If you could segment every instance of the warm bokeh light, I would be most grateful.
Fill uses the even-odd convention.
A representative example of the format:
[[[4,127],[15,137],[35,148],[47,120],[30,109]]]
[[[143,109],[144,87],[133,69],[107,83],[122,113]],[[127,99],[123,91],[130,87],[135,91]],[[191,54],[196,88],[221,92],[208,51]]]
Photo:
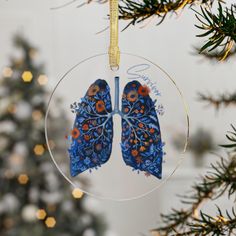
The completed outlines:
[[[22,75],[22,78],[24,82],[31,82],[33,78],[33,74],[29,71],[24,71]]]
[[[45,210],[43,209],[38,209],[38,212],[37,210],[36,215],[37,219],[42,220],[44,220],[45,219],[47,214]]]
[[[72,191],[72,194],[75,199],[79,199],[82,198],[83,194],[83,193],[80,189],[76,188]]]
[[[45,150],[43,145],[39,145],[39,144],[35,146],[34,149],[34,153],[39,156],[43,155],[43,154]]]
[[[18,177],[18,182],[23,185],[26,184],[28,184],[26,183],[30,180],[29,179],[28,175],[24,174],[20,174]]]
[[[48,81],[48,77],[45,75],[40,75],[38,78],[38,83],[41,85],[46,85]]]
[[[48,228],[52,228],[56,225],[56,221],[54,217],[47,217],[47,220],[46,218],[45,223]]]
[[[12,76],[13,72],[13,71],[10,67],[6,67],[4,68],[2,73],[4,77],[10,78]]]
[[[38,121],[41,120],[43,115],[41,111],[37,110],[36,110],[32,112],[32,117],[34,121]]]
[[[16,105],[14,104],[10,104],[7,109],[9,113],[13,114],[16,113]]]

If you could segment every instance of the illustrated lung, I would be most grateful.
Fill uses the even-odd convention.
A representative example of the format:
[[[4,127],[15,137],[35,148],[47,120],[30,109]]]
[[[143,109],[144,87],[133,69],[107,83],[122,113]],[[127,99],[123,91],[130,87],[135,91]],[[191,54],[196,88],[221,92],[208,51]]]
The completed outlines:
[[[122,120],[122,143],[121,145],[123,158],[126,164],[127,165],[133,167],[133,169],[147,172],[147,173],[155,176],[160,179],[162,176],[162,172],[163,144],[161,139],[161,135],[159,123],[155,107],[155,102],[150,98],[149,93],[149,89],[147,86],[143,86],[137,81],[132,81],[125,86],[122,98],[122,111],[123,115]]]
[[[89,169],[96,168],[107,162],[110,156],[112,148],[113,130],[113,122],[111,114],[112,110],[111,97],[110,93],[110,89],[108,85],[105,80],[98,79],[90,86],[85,96],[81,100],[81,102],[77,104],[75,103],[71,105],[72,110],[76,113],[76,116],[72,132],[71,133],[72,138],[71,145],[69,149],[70,163],[70,168],[71,176],[73,177]]]

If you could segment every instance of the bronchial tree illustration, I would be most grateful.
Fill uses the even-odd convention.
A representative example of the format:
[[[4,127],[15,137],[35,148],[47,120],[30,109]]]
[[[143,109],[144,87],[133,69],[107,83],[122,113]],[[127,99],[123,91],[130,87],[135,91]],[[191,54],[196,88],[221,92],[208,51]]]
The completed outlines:
[[[69,236],[104,235],[104,223],[102,217],[95,214],[92,210],[85,207],[86,198],[79,189],[70,189],[69,183],[65,182],[51,162],[45,141],[44,128],[44,117],[49,95],[45,86],[47,82],[48,78],[44,73],[43,66],[38,63],[36,59],[37,51],[28,41],[21,37],[17,36],[14,40],[15,45],[21,53],[21,58],[11,58],[9,66],[3,69],[3,73],[0,83],[0,236],[17,236],[31,235],[40,236],[44,235],[53,236]],[[66,126],[67,120],[64,112],[61,107],[61,103],[58,99],[53,109],[54,109],[53,115],[60,117],[55,120],[51,115],[48,119],[48,126],[54,140],[48,140],[52,149],[57,138],[64,136],[61,131],[61,123]],[[60,142],[61,148],[65,148],[65,143]],[[62,155],[58,147],[56,155]]]
[[[92,84],[82,99],[80,103],[76,103],[72,104],[72,112],[76,114],[71,145],[69,152],[71,160],[71,175],[75,176],[89,169],[91,170],[100,167],[109,160],[112,151],[113,127],[113,115],[119,115],[122,119],[122,140],[121,144],[122,154],[125,164],[138,171],[143,171],[147,174],[151,174],[160,179],[162,176],[162,159],[164,153],[162,149],[163,145],[161,138],[160,128],[155,105],[156,101],[153,101],[149,95],[150,89],[145,85],[141,85],[138,81],[134,80],[126,84],[122,96],[122,105],[120,109],[119,104],[119,77],[114,77],[115,89],[115,95],[114,108],[113,110],[110,92],[110,88],[105,80],[98,79]]]

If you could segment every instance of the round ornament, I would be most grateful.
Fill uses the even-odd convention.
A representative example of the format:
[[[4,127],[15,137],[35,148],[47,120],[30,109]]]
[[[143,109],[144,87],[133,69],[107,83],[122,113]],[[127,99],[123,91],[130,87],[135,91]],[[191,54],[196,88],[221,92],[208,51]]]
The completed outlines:
[[[121,53],[119,67],[115,70],[111,70],[109,63],[109,57],[107,53],[89,57],[71,68],[60,80],[51,95],[46,115],[45,126],[46,137],[51,157],[56,166],[65,179],[76,188],[80,189],[87,194],[101,198],[117,200],[123,200],[134,199],[145,195],[159,188],[175,171],[183,159],[183,154],[186,149],[189,131],[189,120],[186,105],[181,92],[174,81],[163,69],[153,62],[143,57],[126,53]],[[59,140],[53,140],[54,135],[49,132],[48,128],[47,117],[53,115],[51,111],[55,99],[63,95],[66,109],[71,126],[67,127],[61,124],[61,130],[65,135]],[[173,146],[173,136],[180,127],[186,133],[181,153],[177,153]],[[63,161],[55,154],[59,151],[64,153]],[[66,142],[67,148],[61,150],[61,142]],[[50,142],[54,142],[53,149],[50,149]],[[83,184],[85,180],[87,184]]]

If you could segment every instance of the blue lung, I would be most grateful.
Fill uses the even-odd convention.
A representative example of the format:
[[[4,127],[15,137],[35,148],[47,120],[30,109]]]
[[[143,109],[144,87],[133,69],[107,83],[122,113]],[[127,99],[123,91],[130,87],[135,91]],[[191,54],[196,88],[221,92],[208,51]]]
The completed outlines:
[[[133,167],[133,169],[146,172],[157,177],[157,178],[161,179],[162,175],[163,143],[162,143],[159,123],[155,107],[155,102],[151,99],[149,95],[149,91],[148,87],[142,85],[137,81],[132,81],[127,84],[124,89],[122,99],[122,111],[123,115],[122,120],[122,143],[121,145],[123,158],[126,164],[127,165]]]
[[[155,101],[152,100],[149,94],[149,87],[141,85],[138,81],[131,81],[125,86],[122,97],[122,110],[119,109],[119,78],[115,77],[115,100],[114,111],[112,108],[110,89],[105,80],[97,79],[90,87],[79,103],[75,103],[71,105],[72,112],[76,114],[74,125],[71,134],[71,145],[69,149],[70,163],[70,168],[71,176],[73,177],[87,170],[96,169],[108,161],[112,151],[113,129],[113,114],[119,114],[122,118],[122,135],[121,146],[124,162],[135,170],[142,171],[161,179],[162,173],[163,146],[160,128],[155,106]]]
[[[113,130],[113,122],[111,114],[112,110],[111,97],[110,93],[110,89],[108,85],[105,80],[98,79],[92,84],[82,99],[80,103],[75,103],[71,105],[72,112],[76,113],[76,116],[73,128],[71,132],[72,139],[70,149],[69,147],[70,164],[70,168],[71,176],[73,177],[89,169],[98,168],[103,164],[107,162],[110,156],[112,148]]]

